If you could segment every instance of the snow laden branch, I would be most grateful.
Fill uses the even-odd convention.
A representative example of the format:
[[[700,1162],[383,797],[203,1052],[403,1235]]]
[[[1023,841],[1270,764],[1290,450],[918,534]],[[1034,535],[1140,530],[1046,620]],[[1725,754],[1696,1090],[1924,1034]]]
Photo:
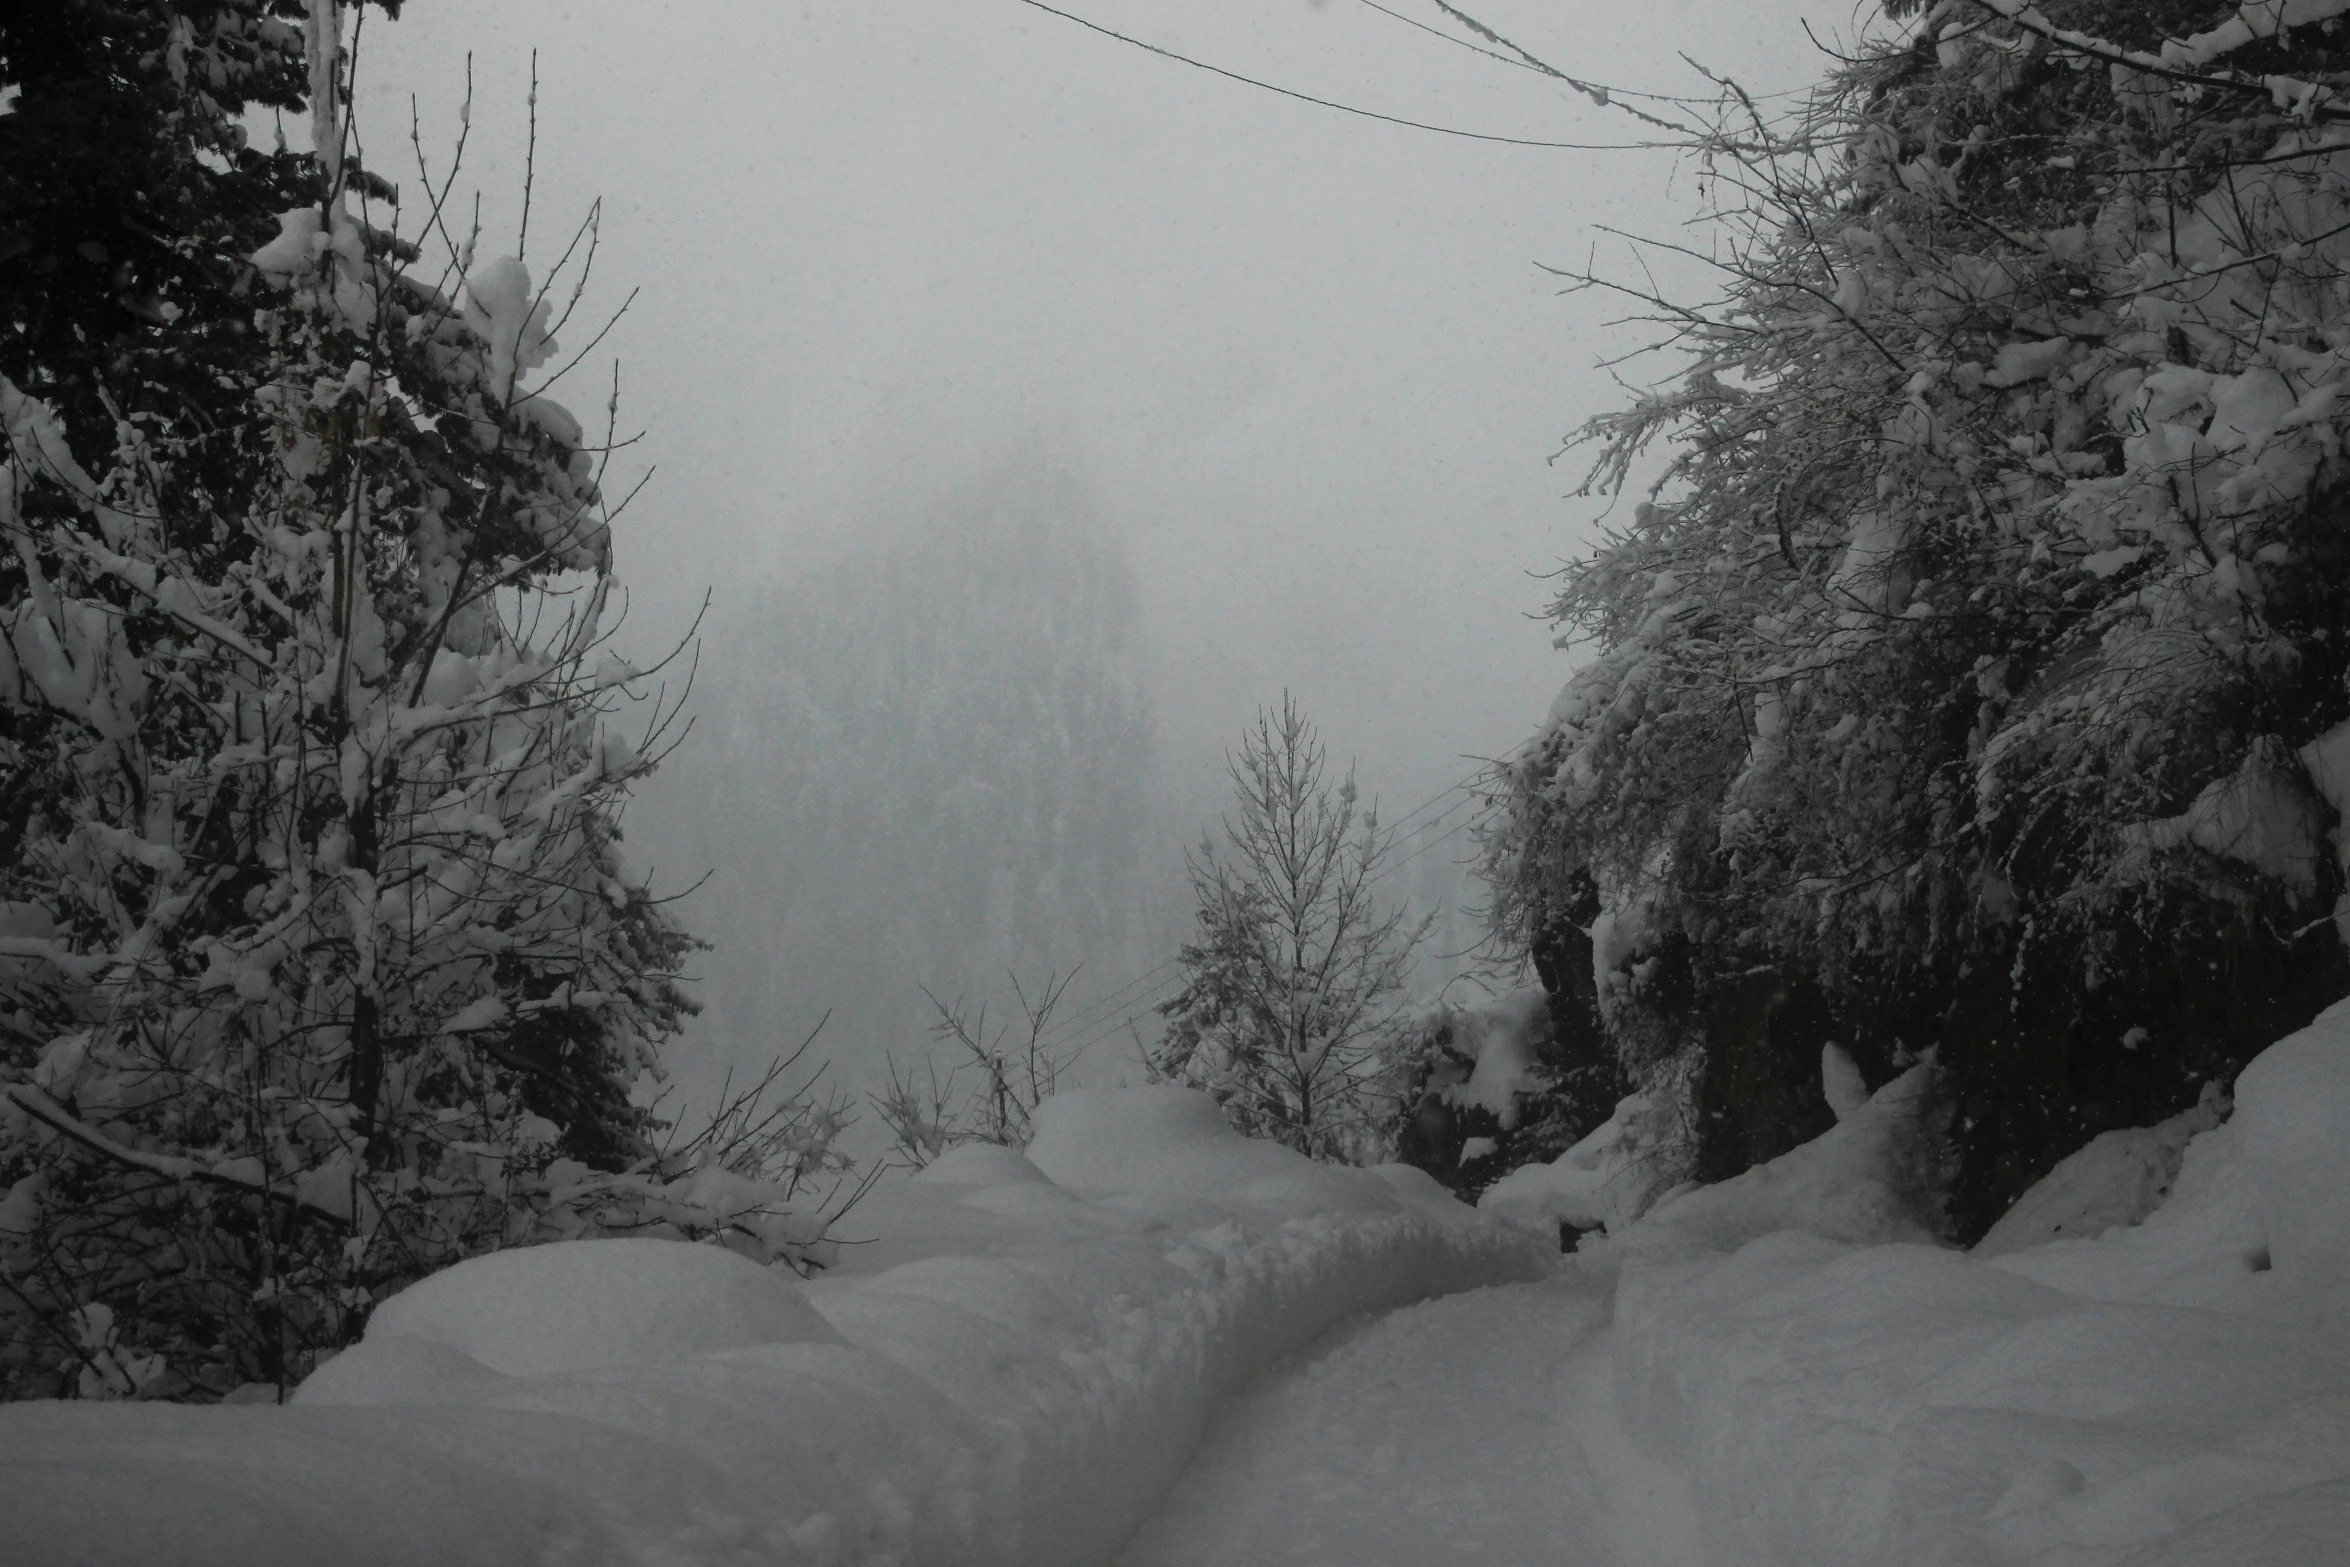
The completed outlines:
[[[89,1308],[108,1309],[112,1344],[164,1367],[145,1390],[201,1396],[251,1381],[286,1383],[357,1333],[373,1299],[438,1266],[496,1245],[615,1229],[720,1239],[760,1261],[814,1262],[841,1171],[822,1120],[791,1148],[760,1115],[668,1149],[630,1094],[691,1007],[676,980],[694,946],[619,849],[624,800],[675,740],[679,690],[619,656],[603,445],[530,379],[557,355],[553,277],[450,243],[455,293],[422,282],[393,189],[363,165],[344,105],[351,12],[312,0],[305,27],[260,35],[305,75],[316,155],[274,238],[243,256],[249,401],[116,421],[111,448],[75,439],[58,408],[0,376],[0,517],[19,584],[0,619],[0,685],[16,793],[0,964],[10,1039],[0,1111],[0,1392],[38,1391],[71,1365]]]
[[[1522,944],[1559,943],[1564,912],[1597,886],[1601,921],[1582,918],[1613,1040],[1640,1071],[1688,1073],[1689,1051],[1771,1048],[1730,1021],[1747,993],[1794,985],[1844,1028],[1921,1046],[1952,1033],[2008,1041],[1958,1065],[1971,1168],[1956,1205],[1986,1224],[2033,1167],[2091,1131],[2081,1056],[2061,1082],[2033,1039],[2163,1039],[2151,1057],[2095,1046],[2153,1120],[2229,1064],[2341,977],[2342,954],[2307,943],[2343,889],[2345,864],[2325,836],[2345,801],[2325,759],[2350,706],[2338,630],[2350,569],[2336,538],[2350,382],[2350,149],[2319,112],[2346,65],[2338,4],[2213,6],[2206,30],[2166,44],[2137,9],[2082,0],[2043,9],[1956,0],[1929,8],[1908,37],[1870,42],[1794,117],[1772,120],[1734,93],[1716,130],[1691,142],[1710,199],[1710,233],[1661,249],[1710,267],[1722,287],[1710,301],[1577,271],[1647,307],[1679,369],[1574,437],[1597,453],[1587,490],[1614,492],[1656,475],[1626,523],[1563,574],[1553,609],[1564,641],[1593,648],[1531,744],[1497,772],[1485,841],[1501,927]],[[2232,1000],[2198,991],[2161,957],[2195,929],[2247,955]],[[2175,1033],[2150,1009],[2139,981],[2174,988]],[[1780,1114],[1750,1100],[1707,1125]],[[1725,1064],[1704,1093],[1747,1094]]]

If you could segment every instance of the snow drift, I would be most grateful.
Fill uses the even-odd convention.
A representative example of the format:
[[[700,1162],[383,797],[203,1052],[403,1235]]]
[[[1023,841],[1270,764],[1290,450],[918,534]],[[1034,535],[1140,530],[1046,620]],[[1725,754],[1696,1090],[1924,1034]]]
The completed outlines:
[[[1911,1137],[1901,1129],[1931,1102],[1910,1077],[1889,1085],[1818,1141],[1723,1185],[1672,1197],[1592,1247],[1580,1266],[1616,1276],[1614,1346],[1618,1393],[1630,1432],[1687,1473],[1715,1561],[1811,1567],[2120,1567],[2311,1567],[2340,1562],[2350,1535],[2350,1002],[2264,1052],[2240,1076],[2231,1120],[2209,1102],[2185,1119],[2085,1150],[2018,1205],[2018,1225],[1973,1256],[1929,1243]]]
[[[0,1561],[111,1563],[720,1563],[1068,1563],[1104,1561],[1162,1494],[1224,1392],[1349,1315],[1544,1270],[1541,1244],[1462,1207],[1417,1170],[1335,1170],[1230,1133],[1206,1098],[1180,1089],[1069,1094],[1044,1106],[1029,1153],[971,1145],[878,1190],[851,1216],[842,1269],[809,1285],[716,1248],[650,1240],[588,1240],[495,1254],[440,1273],[379,1307],[364,1341],[312,1377],[287,1408],[35,1403],[0,1411]]]

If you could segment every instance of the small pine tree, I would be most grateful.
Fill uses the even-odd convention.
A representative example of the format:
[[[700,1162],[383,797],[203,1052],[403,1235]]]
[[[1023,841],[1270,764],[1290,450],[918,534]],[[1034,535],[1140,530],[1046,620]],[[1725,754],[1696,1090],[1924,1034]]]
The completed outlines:
[[[1236,1128],[1326,1159],[1363,1159],[1382,1149],[1392,1121],[1381,1044],[1413,955],[1429,924],[1406,925],[1403,909],[1384,906],[1376,885],[1394,850],[1393,834],[1380,829],[1375,806],[1363,809],[1351,769],[1342,782],[1330,783],[1325,749],[1294,700],[1285,693],[1278,717],[1263,710],[1229,762],[1238,814],[1225,820],[1226,851],[1209,839],[1185,861],[1197,904],[1197,936],[1180,950],[1184,988],[1160,1008],[1169,1025],[1149,1059],[1155,1073],[1214,1093]]]

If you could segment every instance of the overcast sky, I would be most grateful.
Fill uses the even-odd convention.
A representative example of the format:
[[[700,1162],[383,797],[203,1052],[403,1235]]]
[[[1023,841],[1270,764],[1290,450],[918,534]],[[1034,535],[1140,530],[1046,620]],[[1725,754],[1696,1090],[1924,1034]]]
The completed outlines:
[[[1595,361],[1634,345],[1599,296],[1565,297],[1537,263],[1632,268],[1601,226],[1674,236],[1696,211],[1695,173],[1666,154],[1515,147],[1406,129],[1294,101],[1161,58],[1011,0],[412,1],[400,22],[369,21],[360,112],[371,164],[408,179],[408,96],[418,98],[426,150],[445,158],[471,52],[475,98],[465,188],[481,188],[488,248],[512,249],[531,50],[538,51],[538,152],[529,255],[540,261],[596,196],[605,204],[595,300],[642,290],[612,339],[640,457],[660,470],[620,533],[620,571],[635,591],[633,650],[683,627],[707,588],[723,613],[763,571],[821,559],[866,520],[952,490],[1010,457],[1042,461],[1078,474],[1128,535],[1143,594],[1144,677],[1157,711],[1160,765],[1213,815],[1212,769],[1257,704],[1292,689],[1395,816],[1528,735],[1567,670],[1538,620],[1542,572],[1583,545],[1600,504],[1570,498],[1581,465],[1547,462],[1565,431],[1621,397]],[[1644,128],[1538,75],[1481,57],[1356,0],[1064,0],[1062,9],[1226,69],[1387,114],[1506,136],[1606,143],[1639,141]],[[1853,11],[1786,0],[1650,0],[1638,6],[1481,0],[1466,8],[1564,69],[1625,89],[1699,89],[1683,51],[1766,92],[1807,84],[1825,63],[1804,33],[1849,34]],[[605,369],[592,362],[562,394],[581,413],[601,404]],[[1463,36],[1429,0],[1382,0],[1405,17]],[[661,846],[657,788],[634,820],[638,843]]]

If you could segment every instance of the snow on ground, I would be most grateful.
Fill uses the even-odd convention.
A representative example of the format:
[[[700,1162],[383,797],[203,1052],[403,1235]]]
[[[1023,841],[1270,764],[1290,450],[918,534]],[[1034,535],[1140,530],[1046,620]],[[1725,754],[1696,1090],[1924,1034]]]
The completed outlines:
[[[879,1193],[856,1216],[871,1237],[841,1274],[806,1287],[722,1251],[657,1242],[583,1242],[469,1262],[384,1305],[363,1344],[317,1374],[289,1409],[53,1404],[0,1409],[0,1563],[1107,1562],[1125,1545],[1127,1564],[1554,1562],[1586,1567],[2340,1567],[2350,1543],[2350,1002],[2258,1057],[2221,1102],[2144,1133],[2100,1140],[2029,1195],[1999,1241],[1968,1255],[1931,1241],[1934,1087],[1930,1063],[1863,1097],[1855,1073],[1832,1085],[1840,1122],[1819,1140],[1728,1182],[1670,1193],[1553,1269],[1542,1256],[1558,1202],[1586,1203],[1637,1132],[1638,1106],[1522,1190],[1531,1226],[1514,1232],[1460,1207],[1417,1171],[1338,1171],[1232,1136],[1204,1098],[1169,1088],[1069,1095],[1045,1107],[1030,1155],[970,1147]],[[1241,1390],[1181,1475],[1219,1399]]]
[[[1334,1171],[1231,1133],[1202,1095],[1151,1088],[1066,1095],[1043,1108],[1029,1155],[973,1146],[877,1191],[851,1216],[843,1269],[808,1286],[718,1249],[651,1240],[578,1241],[481,1258],[431,1278],[379,1308],[365,1341],[322,1369],[285,1408],[52,1403],[0,1409],[0,1563],[604,1564],[1104,1562],[1165,1491],[1221,1396],[1350,1315],[1544,1271],[1541,1243],[1462,1207],[1417,1170]]]
[[[1594,1277],[1614,1276],[1613,1357],[1625,1422],[1636,1441],[1686,1475],[1711,1563],[1793,1567],[2336,1567],[2350,1558],[2350,1002],[2261,1055],[2238,1079],[2233,1118],[2116,1142],[2026,1199],[2029,1227],[2058,1238],[1983,1258],[1919,1242],[1914,1128],[1932,1106],[1916,1075],[1892,1083],[1817,1142],[1735,1180],[1670,1199],[1576,1259]],[[2082,1234],[2150,1184],[2170,1192],[2139,1224]],[[2164,1148],[2185,1142],[2172,1179]]]
[[[1431,1301],[1344,1328],[1245,1394],[1218,1420],[1166,1504],[1127,1547],[1120,1567],[1364,1567],[1389,1563],[1428,1567],[1699,1567],[1695,1512],[1676,1475],[1629,1443],[1616,1418],[1606,1290],[1570,1273],[1543,1282],[1497,1286]]]

